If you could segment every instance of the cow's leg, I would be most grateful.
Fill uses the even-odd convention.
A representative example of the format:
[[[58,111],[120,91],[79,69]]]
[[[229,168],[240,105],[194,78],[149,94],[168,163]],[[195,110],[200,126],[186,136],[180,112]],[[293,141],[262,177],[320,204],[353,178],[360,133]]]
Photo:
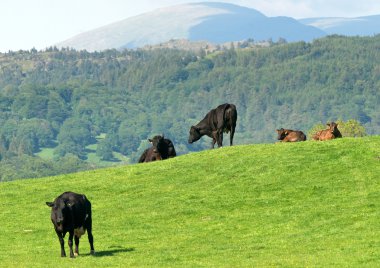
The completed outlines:
[[[68,240],[68,244],[70,249],[70,258],[74,258],[73,247],[73,237],[74,235],[73,231],[70,231]]]
[[[211,147],[213,150],[216,142],[215,138],[212,138]]]
[[[90,250],[91,248],[90,254],[95,254],[95,252],[93,244],[93,240],[92,229],[91,224],[87,229],[89,243],[90,245]]]
[[[233,126],[231,127],[230,138],[230,146],[234,145],[233,144],[233,140],[235,131],[235,127]]]
[[[61,257],[66,257],[65,251],[64,248],[64,241],[62,233],[56,231],[57,236],[58,236],[61,248]]]
[[[223,130],[221,130],[217,132],[217,139],[218,147],[222,147],[223,137]]]
[[[214,149],[215,144],[217,141],[218,140],[217,131],[213,131],[212,134],[212,141],[211,148]]]
[[[77,256],[79,255],[79,236],[78,238],[75,234],[74,238],[75,240],[75,248],[74,255]]]

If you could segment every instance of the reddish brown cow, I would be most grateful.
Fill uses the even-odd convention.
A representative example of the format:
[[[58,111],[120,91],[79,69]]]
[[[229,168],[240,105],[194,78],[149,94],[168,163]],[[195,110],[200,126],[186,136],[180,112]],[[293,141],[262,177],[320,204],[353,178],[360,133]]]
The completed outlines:
[[[276,130],[278,134],[278,140],[280,140],[282,142],[292,142],[305,141],[306,139],[306,135],[301,131],[296,130],[286,129],[281,128]]]
[[[333,122],[325,124],[330,128],[327,129],[318,131],[313,137],[314,140],[322,141],[329,140],[337,138],[342,138],[342,136],[340,132],[337,127],[339,125],[334,122]]]

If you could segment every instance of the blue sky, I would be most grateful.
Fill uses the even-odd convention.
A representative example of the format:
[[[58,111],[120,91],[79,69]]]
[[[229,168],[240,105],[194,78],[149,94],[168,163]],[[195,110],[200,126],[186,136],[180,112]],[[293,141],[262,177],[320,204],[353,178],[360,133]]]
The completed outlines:
[[[94,29],[114,22],[159,8],[174,5],[192,2],[214,2],[216,1],[200,0],[63,0],[0,0],[0,52],[6,52],[10,50],[29,49],[33,48],[42,49],[86,31]],[[296,18],[315,17],[353,17],[380,14],[380,0],[220,0],[219,2],[226,2],[240,5],[256,9],[268,16],[288,16]]]

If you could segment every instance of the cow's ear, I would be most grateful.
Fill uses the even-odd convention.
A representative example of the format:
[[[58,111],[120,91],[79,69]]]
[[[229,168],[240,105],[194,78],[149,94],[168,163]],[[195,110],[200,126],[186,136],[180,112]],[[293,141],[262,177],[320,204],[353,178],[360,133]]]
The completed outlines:
[[[330,127],[330,123],[325,124]]]
[[[164,139],[164,133],[162,133],[162,139]]]
[[[46,205],[50,207],[53,207],[54,205],[54,203],[52,202],[46,202]]]
[[[153,140],[152,139],[148,139],[149,142],[152,143],[153,143]]]

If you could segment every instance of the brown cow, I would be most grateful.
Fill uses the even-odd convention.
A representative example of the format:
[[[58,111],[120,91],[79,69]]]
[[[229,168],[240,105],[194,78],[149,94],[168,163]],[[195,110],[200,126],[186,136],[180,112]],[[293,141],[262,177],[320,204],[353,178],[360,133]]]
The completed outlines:
[[[316,140],[320,141],[329,140],[337,138],[342,138],[342,135],[338,129],[338,124],[337,124],[334,122],[333,122],[325,124],[330,128],[327,129],[318,131],[315,135],[314,133],[313,139]]]
[[[276,130],[278,134],[278,140],[280,140],[282,142],[292,142],[305,141],[306,139],[306,135],[301,131],[296,130],[286,129],[281,128]]]

